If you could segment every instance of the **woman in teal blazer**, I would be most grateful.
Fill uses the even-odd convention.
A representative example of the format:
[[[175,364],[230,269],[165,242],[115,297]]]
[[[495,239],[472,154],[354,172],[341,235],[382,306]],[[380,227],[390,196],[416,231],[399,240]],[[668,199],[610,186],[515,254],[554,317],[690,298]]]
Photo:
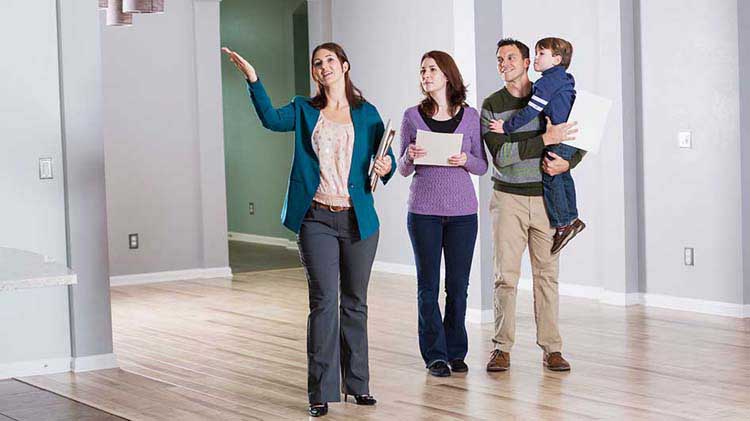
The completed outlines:
[[[341,377],[344,383],[344,397],[352,394],[359,405],[373,405],[377,401],[370,395],[367,335],[367,287],[378,241],[379,225],[369,184],[368,172],[384,131],[384,125],[376,108],[365,100],[349,78],[350,63],[342,48],[334,43],[325,43],[315,48],[311,60],[311,73],[318,86],[317,95],[312,98],[295,96],[289,104],[275,109],[252,65],[236,53],[224,48],[230,59],[246,77],[252,102],[263,126],[274,131],[295,131],[294,154],[282,216],[283,225],[297,233],[301,260],[305,268],[309,289],[308,339],[307,343],[309,415],[314,416],[326,415],[329,402],[340,402]],[[386,184],[397,168],[390,148],[387,156],[375,160],[374,170]]]

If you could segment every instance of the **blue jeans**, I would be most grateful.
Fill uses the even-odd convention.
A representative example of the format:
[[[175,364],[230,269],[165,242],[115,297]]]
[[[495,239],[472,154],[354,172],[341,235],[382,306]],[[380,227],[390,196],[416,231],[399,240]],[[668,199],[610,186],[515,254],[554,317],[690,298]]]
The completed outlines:
[[[418,287],[418,329],[420,352],[427,366],[437,361],[448,362],[455,359],[464,359],[468,349],[468,340],[465,325],[465,318],[469,277],[478,228],[477,215],[455,216],[436,216],[408,213],[407,223],[416,263]],[[440,268],[443,252],[445,256],[445,289],[446,293],[445,318],[442,318],[438,303],[440,283]]]
[[[553,227],[560,227],[568,225],[574,221],[578,216],[575,187],[570,171],[555,176],[551,176],[542,171],[543,192],[544,200],[550,222]],[[577,151],[574,147],[564,144],[558,144],[547,147],[546,150],[553,152],[568,162]]]

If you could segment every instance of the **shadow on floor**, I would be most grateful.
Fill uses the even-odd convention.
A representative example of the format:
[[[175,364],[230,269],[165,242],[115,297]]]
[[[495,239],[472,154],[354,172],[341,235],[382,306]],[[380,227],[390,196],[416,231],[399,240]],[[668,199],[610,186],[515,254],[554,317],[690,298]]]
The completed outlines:
[[[233,273],[239,273],[281,269],[296,268],[301,266],[297,250],[290,250],[284,247],[258,244],[235,241],[229,241],[229,262]]]

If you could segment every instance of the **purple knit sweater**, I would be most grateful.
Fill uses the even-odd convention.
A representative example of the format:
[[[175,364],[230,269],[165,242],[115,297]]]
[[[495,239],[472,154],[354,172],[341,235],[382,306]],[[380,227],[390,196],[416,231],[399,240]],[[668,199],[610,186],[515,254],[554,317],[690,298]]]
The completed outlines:
[[[416,165],[409,159],[407,149],[409,144],[415,143],[418,130],[431,131],[420,114],[417,105],[404,111],[401,129],[401,145],[397,168],[404,177],[413,174],[408,202],[409,212],[417,214],[443,216],[459,216],[477,213],[478,203],[470,174],[481,175],[487,171],[488,163],[480,133],[480,118],[476,109],[469,107],[465,108],[463,116],[455,132],[463,134],[461,151],[466,153],[467,161],[464,167],[451,167]]]

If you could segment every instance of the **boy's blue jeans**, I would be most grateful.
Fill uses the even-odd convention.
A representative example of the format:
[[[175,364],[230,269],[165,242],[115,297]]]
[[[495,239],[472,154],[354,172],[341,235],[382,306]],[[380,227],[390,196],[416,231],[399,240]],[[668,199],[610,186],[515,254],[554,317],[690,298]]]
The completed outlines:
[[[542,171],[543,192],[544,200],[550,222],[552,226],[556,228],[568,225],[574,221],[578,216],[575,187],[570,171],[555,176],[551,176]],[[546,150],[554,153],[568,162],[577,151],[577,149],[566,144],[549,145]]]

